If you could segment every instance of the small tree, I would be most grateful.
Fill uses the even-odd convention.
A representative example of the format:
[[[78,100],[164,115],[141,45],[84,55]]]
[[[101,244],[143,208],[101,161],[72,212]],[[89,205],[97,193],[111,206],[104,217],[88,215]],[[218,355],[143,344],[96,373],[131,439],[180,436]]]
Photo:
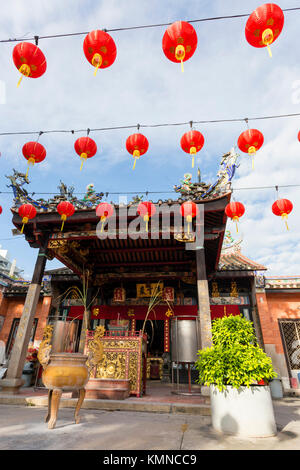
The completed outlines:
[[[213,384],[221,391],[225,389],[228,385],[238,389],[242,386],[249,386],[261,380],[268,381],[277,376],[273,368],[271,360],[259,346],[257,341],[252,323],[241,316],[235,316],[232,315],[214,320],[212,326],[212,337],[213,347],[198,351],[198,359],[195,365],[199,372],[199,376],[198,383],[203,384],[208,386]]]

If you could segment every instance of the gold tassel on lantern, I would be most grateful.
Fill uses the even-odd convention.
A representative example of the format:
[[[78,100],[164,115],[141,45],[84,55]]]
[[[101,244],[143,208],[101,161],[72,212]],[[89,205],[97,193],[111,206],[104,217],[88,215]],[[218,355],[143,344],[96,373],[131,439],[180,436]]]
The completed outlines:
[[[81,165],[80,170],[81,172],[83,165],[84,161],[88,160],[87,159],[87,153],[83,152],[84,153],[81,153],[80,157],[81,161]]]
[[[62,223],[61,227],[61,231],[63,231],[64,225],[65,222],[67,218],[66,214],[62,214],[61,217]]]
[[[27,217],[23,217],[22,222],[23,225],[22,226],[20,233],[23,234],[23,232],[25,224],[27,224],[29,220],[29,218]]]
[[[186,219],[188,223],[188,236],[190,233],[190,225],[192,222],[192,217],[191,215],[187,215]]]
[[[190,153],[192,156],[192,168],[194,168],[195,154],[196,156],[197,151],[195,146],[192,146],[190,149]]]
[[[262,32],[262,41],[265,46],[266,44],[269,54],[270,58],[272,58],[272,52],[270,46],[274,39],[274,37],[272,29],[268,28]]]
[[[32,157],[31,156],[28,160],[28,165],[26,173],[26,178],[28,177],[29,169],[31,164],[33,166],[35,163],[35,159]]]
[[[248,152],[249,156],[252,156],[252,171],[254,168],[254,157],[256,153],[256,148],[254,146],[250,146],[252,147],[249,147]]]
[[[148,232],[148,225],[149,219],[149,215],[148,214],[144,216],[144,220],[146,223],[146,232]]]
[[[176,46],[175,52],[175,56],[177,60],[181,62],[181,71],[184,72],[184,67],[183,62],[185,55],[185,49],[183,45],[180,44]]]
[[[92,65],[95,67],[94,76],[96,76],[98,69],[101,67],[102,63],[102,57],[99,53],[95,53],[92,59]]]
[[[101,220],[102,224],[101,228],[101,232],[103,232],[103,228],[107,217],[105,216],[101,216]]]
[[[238,234],[238,225],[239,217],[238,216],[234,216],[232,219],[236,224],[236,230]]]
[[[140,157],[140,151],[138,150],[134,150],[133,153],[134,162],[133,169],[134,171],[137,159],[141,158]]]
[[[17,84],[17,87],[19,87],[24,76],[28,77],[30,75],[31,71],[30,66],[27,64],[22,64],[20,68],[19,67],[19,72],[22,74]]]
[[[288,215],[285,213],[284,212],[281,216],[285,223],[287,230],[289,230],[288,223],[287,224]]]

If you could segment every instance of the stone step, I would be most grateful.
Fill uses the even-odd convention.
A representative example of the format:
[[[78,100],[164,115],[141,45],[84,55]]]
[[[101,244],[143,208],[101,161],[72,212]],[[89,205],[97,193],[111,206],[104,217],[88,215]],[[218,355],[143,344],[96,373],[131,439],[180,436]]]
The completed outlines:
[[[106,388],[103,387],[95,389],[90,389],[86,388],[86,393],[85,397],[89,399],[100,399],[119,400],[123,400],[127,398],[128,398],[129,394],[128,392],[128,388]]]
[[[174,414],[190,414],[202,416],[210,416],[210,404],[204,404],[171,403],[165,402],[145,402],[139,398],[127,400],[90,399],[86,398],[82,405],[82,409],[88,409],[110,411],[128,411],[161,413]],[[0,395],[0,405],[32,406],[45,407],[46,410],[48,406],[48,396],[38,396]],[[59,408],[75,408],[79,398],[67,398],[61,397]]]
[[[101,382],[101,388],[102,386],[105,388],[110,389],[108,388],[115,389],[120,389],[118,388],[124,389],[124,388],[129,390],[130,388],[130,380],[128,379],[98,379],[90,378],[88,384],[96,383],[96,382],[100,384]]]

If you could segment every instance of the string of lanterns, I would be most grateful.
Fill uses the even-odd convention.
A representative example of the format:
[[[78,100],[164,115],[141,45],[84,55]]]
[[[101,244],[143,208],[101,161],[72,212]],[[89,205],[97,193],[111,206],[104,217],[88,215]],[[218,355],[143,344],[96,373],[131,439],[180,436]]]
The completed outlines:
[[[272,57],[270,46],[279,36],[284,26],[284,15],[282,10],[278,5],[267,3],[254,10],[248,18],[245,28],[245,36],[248,43],[254,47],[261,48],[266,47]],[[162,40],[162,48],[165,55],[170,61],[180,63],[183,72],[183,63],[191,58],[196,50],[198,41],[196,32],[193,26],[185,21],[177,21],[167,27]],[[117,54],[117,48],[113,38],[104,30],[94,30],[87,34],[83,43],[83,51],[87,60],[95,69],[96,76],[98,69],[110,67],[115,61]],[[38,37],[36,37],[36,44],[22,42],[16,45],[13,50],[13,61],[21,75],[18,87],[23,77],[38,78],[46,72],[47,64],[45,56],[38,46]],[[262,133],[256,129],[249,129],[240,135],[237,143],[240,150],[252,156],[252,168],[254,165],[254,156],[257,150],[262,146],[264,139]],[[204,144],[204,136],[198,131],[192,130],[183,135],[180,142],[182,150],[192,155],[192,167],[194,167],[194,155],[201,150]],[[127,151],[133,155],[134,161],[133,169],[135,168],[136,160],[148,150],[149,142],[144,135],[137,133],[128,137],[126,144]],[[97,151],[97,145],[91,138],[78,138],[74,145],[76,153],[80,155],[82,169],[84,160],[95,155]],[[28,143],[23,146],[23,153],[30,164],[41,162],[46,157],[46,151],[40,144]],[[29,147],[32,151],[27,151],[24,147]]]
[[[261,48],[267,47],[270,57],[272,57],[270,45],[274,43],[278,38],[283,28],[284,22],[284,14],[281,8],[275,4],[269,3],[262,5],[252,12],[247,21],[245,28],[245,38],[252,47]],[[193,26],[189,23],[185,21],[176,21],[167,28],[163,36],[162,43],[162,48],[165,55],[170,61],[181,64],[181,70],[184,71],[183,63],[191,58],[196,50],[198,41],[197,34]],[[117,48],[113,39],[110,34],[103,30],[94,30],[86,35],[83,44],[83,48],[84,54],[89,63],[95,68],[94,75],[96,75],[98,70],[110,67],[115,61],[117,54]],[[18,70],[21,75],[17,86],[19,86],[23,77],[32,78],[37,78],[42,76],[46,72],[47,66],[47,62],[44,54],[38,46],[38,37],[36,37],[36,45],[26,42],[22,42],[16,45],[13,50],[13,61]]]
[[[284,15],[282,9],[277,5],[268,3],[259,7],[249,16],[245,28],[245,37],[250,45],[257,48],[267,48],[270,57],[272,57],[271,46],[278,38],[283,28],[284,22]],[[191,58],[196,51],[198,39],[196,31],[190,23],[183,21],[177,21],[166,29],[162,41],[162,48],[165,55],[171,62],[180,63],[182,72],[184,71],[183,63]],[[117,53],[117,47],[112,37],[105,31],[95,30],[86,35],[83,44],[83,50],[86,58],[94,68],[94,76],[101,69],[109,67],[114,63]],[[19,86],[24,76],[28,78],[39,78],[46,72],[47,64],[45,56],[39,47],[37,39],[35,45],[24,41],[16,45],[13,51],[13,61],[21,76],[16,86]],[[237,144],[240,150],[252,157],[252,167],[254,164],[254,156],[264,143],[264,136],[258,129],[248,129],[239,136]],[[204,147],[204,138],[202,134],[191,126],[191,130],[183,135],[180,142],[182,150],[192,156],[192,167],[194,167],[195,154]],[[137,160],[149,149],[149,143],[146,137],[139,133],[139,127],[138,132],[128,137],[126,141],[126,149],[134,158],[133,170]],[[30,165],[44,161],[46,155],[46,149],[38,142],[27,142],[23,147],[22,151],[24,156],[28,161],[27,176]],[[85,160],[94,156],[98,150],[95,142],[87,136],[76,140],[74,147],[81,160],[81,170]],[[291,201],[284,199],[279,199],[272,205],[272,212],[277,216],[281,216],[288,230],[287,219],[293,208]],[[188,233],[190,233],[190,224],[198,212],[197,204],[191,201],[185,201],[180,208],[180,213],[188,223]],[[226,215],[237,223],[245,212],[245,208],[241,202],[230,202],[225,209]],[[156,213],[155,205],[150,201],[143,201],[138,206],[137,213],[145,219],[147,232],[150,217]],[[75,208],[69,201],[63,201],[58,204],[57,210],[61,217],[62,223],[61,230],[63,230],[65,221],[74,214]],[[25,224],[36,216],[36,208],[30,204],[24,204],[19,207],[19,214],[22,219],[22,234]],[[96,209],[96,215],[101,218],[102,223],[101,232],[107,218],[112,216],[114,211],[113,206],[107,203],[100,203]],[[300,142],[300,130],[298,136]],[[0,215],[2,210],[0,205]]]
[[[273,214],[277,216],[281,216],[286,226],[287,230],[290,230],[287,222],[288,216],[293,210],[293,205],[291,201],[287,199],[279,199],[274,202],[272,206],[272,210]],[[240,202],[230,202],[225,208],[225,212],[228,217],[232,219],[232,221],[236,222],[236,229],[238,233],[238,224],[239,218],[243,216],[245,212],[245,206]]]
[[[191,232],[191,225],[193,220],[199,213],[198,205],[192,201],[186,201],[180,205],[180,214],[187,222],[187,230],[188,236]],[[272,206],[272,211],[274,215],[281,216],[286,226],[287,230],[289,230],[287,222],[288,216],[293,210],[293,203],[287,199],[277,199]],[[150,231],[149,230],[148,224],[151,217],[155,215],[156,211],[156,207],[154,203],[150,201],[143,201],[138,204],[137,211],[138,215],[144,219],[146,232]],[[236,229],[238,233],[238,225],[239,219],[245,214],[245,206],[240,202],[233,202],[227,204],[225,208],[225,213],[232,221],[236,223]],[[101,221],[101,232],[103,232],[104,226],[108,218],[112,217],[114,213],[114,208],[112,204],[104,202],[98,204],[95,211],[97,216]],[[37,213],[36,209],[33,205],[28,203],[20,206],[18,210],[19,215],[22,219],[22,224],[21,233],[23,233],[24,226],[32,219],[36,217]],[[68,201],[62,201],[57,206],[57,211],[62,220],[61,231],[63,231],[65,221],[75,213],[75,208],[73,204]],[[2,212],[2,208],[0,205],[0,215]]]
[[[240,134],[237,141],[237,145],[240,151],[249,155],[252,159],[252,169],[254,169],[254,158],[258,150],[263,146],[264,140],[264,136],[262,132],[257,129],[248,129]],[[190,122],[191,130],[183,134],[180,140],[180,145],[181,149],[192,157],[192,168],[194,168],[195,156],[203,148],[205,141],[203,134],[199,131],[192,128],[192,121]],[[133,156],[134,160],[133,169],[135,169],[137,160],[149,150],[149,142],[146,136],[138,132],[127,137],[125,145],[128,152]],[[28,162],[26,176],[28,176],[28,172],[31,165],[42,162],[46,157],[46,150],[44,146],[37,141],[35,142],[31,141],[24,144],[22,150],[23,155]],[[74,144],[75,151],[80,157],[81,163],[80,170],[82,170],[84,162],[88,159],[96,155],[98,149],[95,141],[87,136],[78,138]],[[300,142],[300,130],[297,136],[298,141]]]

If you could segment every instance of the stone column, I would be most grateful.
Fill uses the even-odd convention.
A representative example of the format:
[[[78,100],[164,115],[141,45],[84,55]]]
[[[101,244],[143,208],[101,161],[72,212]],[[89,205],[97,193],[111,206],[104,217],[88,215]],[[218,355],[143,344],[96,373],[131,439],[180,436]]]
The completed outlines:
[[[208,282],[206,274],[206,269],[204,247],[196,249],[197,280],[198,306],[198,315],[200,338],[201,350],[207,347],[211,347],[212,343],[211,326],[211,319],[210,304]]]
[[[32,328],[40,293],[42,280],[47,258],[46,254],[47,250],[47,242],[45,241],[39,251],[37,258],[31,283],[28,290],[21,318],[8,366],[7,374],[5,379],[0,380],[1,393],[8,393],[15,394],[19,393],[19,389],[24,383],[21,377],[25,361]]]

